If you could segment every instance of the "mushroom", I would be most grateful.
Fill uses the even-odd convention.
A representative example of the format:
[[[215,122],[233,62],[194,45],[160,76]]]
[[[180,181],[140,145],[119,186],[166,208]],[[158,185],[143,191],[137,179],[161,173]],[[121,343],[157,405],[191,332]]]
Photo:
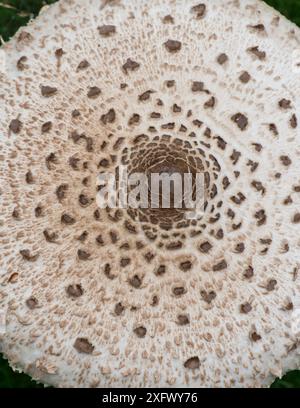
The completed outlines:
[[[299,48],[300,33],[298,28],[261,1],[213,1],[130,0],[110,1],[62,0],[43,10],[39,17],[17,33],[2,49],[5,54],[6,70],[0,74],[0,169],[1,187],[0,236],[0,312],[6,311],[6,327],[0,338],[0,350],[14,367],[47,384],[62,387],[177,387],[254,387],[268,386],[277,375],[299,367],[299,335],[292,327],[294,313],[299,305],[300,275],[300,189],[299,158],[300,81],[293,69],[293,52]],[[130,172],[185,172],[189,169],[205,175],[206,208],[200,219],[186,219],[183,209],[100,209],[96,201],[98,173],[117,169],[126,164]]]

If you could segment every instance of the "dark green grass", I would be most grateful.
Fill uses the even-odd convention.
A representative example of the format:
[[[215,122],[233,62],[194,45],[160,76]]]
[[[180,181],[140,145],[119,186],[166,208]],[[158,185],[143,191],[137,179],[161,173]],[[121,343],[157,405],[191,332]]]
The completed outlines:
[[[45,385],[38,384],[34,381],[28,376],[24,374],[20,374],[12,371],[9,366],[7,362],[7,361],[0,357],[0,388],[43,388],[44,386]]]
[[[16,32],[19,27],[26,24],[29,19],[37,15],[41,7],[55,2],[55,0],[0,0],[0,35],[5,42]],[[0,388],[8,387],[11,388],[37,388],[43,386],[34,382],[27,375],[14,373],[9,367],[6,361],[0,357]],[[266,0],[267,3],[277,9],[289,19],[300,26],[300,0]],[[292,371],[281,379],[278,379],[273,383],[272,388],[300,388],[300,371]]]
[[[37,15],[39,11],[44,5],[53,3],[56,1],[54,0],[0,0],[0,34],[6,42],[17,30],[21,26],[26,24],[29,19]]]
[[[265,2],[281,12],[283,14],[290,20],[294,22],[299,26],[300,26],[300,0],[265,0]]]

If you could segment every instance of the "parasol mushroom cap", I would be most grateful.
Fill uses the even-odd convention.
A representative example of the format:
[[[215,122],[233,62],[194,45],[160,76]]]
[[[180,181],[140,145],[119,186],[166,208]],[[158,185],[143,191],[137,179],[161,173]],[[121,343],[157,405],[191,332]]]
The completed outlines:
[[[0,308],[1,314],[0,349],[14,368],[26,372],[39,381],[59,387],[233,387],[257,387],[270,385],[274,378],[291,369],[299,368],[299,334],[295,320],[299,313],[300,265],[300,190],[299,155],[300,82],[294,58],[300,45],[299,29],[261,1],[145,1],[63,0],[43,10],[39,17],[23,28],[4,47],[5,67],[0,74],[0,172],[1,176],[0,255]],[[127,209],[99,210],[96,200],[98,173],[127,164],[131,171],[140,170],[146,173],[166,158],[178,169],[190,167],[205,174],[207,198],[205,213],[200,220],[185,220],[181,211],[142,211]]]

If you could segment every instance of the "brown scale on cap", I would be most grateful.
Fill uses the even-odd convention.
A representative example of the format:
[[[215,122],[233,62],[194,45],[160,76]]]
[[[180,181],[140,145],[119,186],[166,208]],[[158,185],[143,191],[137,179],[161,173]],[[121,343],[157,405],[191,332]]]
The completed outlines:
[[[203,289],[200,293],[202,298],[203,298],[203,300],[209,304],[213,301],[216,297],[217,296],[215,291],[210,291],[208,292],[204,290]]]
[[[253,174],[256,171],[259,166],[259,163],[257,162],[251,161],[253,160],[248,160],[247,165],[248,166],[250,167],[250,170]]]
[[[101,91],[99,87],[95,86],[91,87],[90,87],[87,94],[87,97],[93,99],[97,98],[101,93]]]
[[[90,63],[85,59],[83,60],[78,64],[77,68],[78,72],[79,70],[83,70],[89,67],[90,65]]]
[[[248,25],[249,28],[259,32],[261,32],[265,31],[265,27],[264,24],[260,23],[258,24],[252,25]]]
[[[174,87],[176,83],[175,80],[167,80],[165,84],[166,84],[167,88],[172,88]]]
[[[55,50],[55,55],[58,59],[62,57],[65,53],[63,49],[61,48],[59,48]]]
[[[191,88],[193,92],[200,92],[204,91],[204,83],[202,82],[196,81],[192,83],[192,88]]]
[[[224,53],[220,54],[217,58],[217,62],[221,65],[224,65],[228,60],[228,56]]]
[[[61,222],[66,225],[72,225],[76,223],[76,219],[70,215],[66,213],[61,216]]]
[[[157,276],[161,276],[165,274],[166,272],[166,266],[164,265],[160,265],[155,272],[155,273]]]
[[[38,306],[38,300],[34,297],[30,297],[30,298],[26,300],[26,305],[29,309],[33,310],[34,309]]]
[[[73,285],[69,285],[66,289],[66,292],[70,297],[75,298],[81,297],[83,294],[83,290],[81,285],[79,284],[71,284]]]
[[[178,315],[177,318],[177,324],[180,326],[184,326],[189,324],[190,322],[189,317],[186,315]]]
[[[252,143],[253,146],[255,150],[259,153],[263,150],[263,146],[259,143]]]
[[[283,109],[291,109],[291,101],[284,98],[282,99],[278,102],[279,107]]]
[[[249,47],[247,51],[251,54],[255,56],[257,58],[262,61],[266,59],[266,52],[261,50],[260,49],[258,46],[253,46],[255,47]]]
[[[34,262],[38,259],[39,255],[40,254],[33,254],[27,249],[22,249],[24,250],[20,250],[20,253],[23,259],[30,262]]]
[[[200,361],[198,357],[196,356],[197,357],[192,357],[185,361],[184,363],[184,367],[191,370],[199,369],[200,365]]]
[[[12,212],[12,217],[17,220],[20,220],[21,214],[20,216],[20,212],[18,208],[14,208]]]
[[[251,78],[251,75],[246,71],[245,71],[239,76],[239,80],[243,83],[245,84],[249,82]]]
[[[250,337],[253,342],[257,342],[261,340],[262,339],[261,335],[260,335],[255,331],[253,331],[250,335]]]
[[[176,297],[180,297],[186,293],[186,289],[184,287],[180,286],[176,287],[174,287],[172,291],[173,293]]]
[[[72,112],[72,117],[74,118],[78,118],[81,114],[79,110],[78,109],[74,109]]]
[[[54,96],[57,92],[58,91],[56,87],[52,87],[47,85],[46,86],[42,85],[44,86],[41,86],[41,92],[42,96],[46,97],[50,97]]]
[[[17,69],[21,71],[23,71],[29,68],[27,64],[26,63],[28,60],[29,59],[25,56],[23,56],[19,58],[17,62]]]
[[[69,186],[66,184],[61,184],[58,188],[57,186],[56,193],[57,199],[58,199],[60,203],[66,196],[67,190],[68,192]]]
[[[299,80],[286,66],[297,47],[298,30],[262,2],[251,0],[251,7],[241,2],[148,0],[91,0],[88,5],[82,0],[73,0],[66,8],[57,3],[44,10],[40,17],[4,46],[8,68],[1,79],[0,129],[0,174],[1,180],[0,261],[3,272],[0,278],[0,314],[8,310],[5,336],[0,337],[0,349],[10,361],[42,382],[61,387],[193,387],[268,386],[272,381],[274,373],[281,375],[291,364],[299,349],[291,324],[292,315],[296,310],[299,287],[299,265],[300,181],[297,170],[299,147],[298,132]],[[191,174],[193,199],[196,193],[196,174],[203,177],[203,202],[200,210],[193,214],[190,205],[181,198],[181,207],[174,204],[174,184],[170,188],[170,207],[162,207],[163,192],[149,183],[145,200],[150,205],[151,193],[159,195],[159,207],[100,208],[96,198],[103,188],[97,176],[114,174],[125,164],[129,175],[142,173],[149,182],[153,174],[174,176]]]
[[[114,311],[117,316],[119,316],[124,312],[125,308],[122,304],[121,302],[120,302],[116,304],[115,307]]]
[[[131,261],[130,258],[122,258],[120,262],[121,267],[125,267],[129,265]]]
[[[298,124],[298,120],[296,115],[294,114],[293,114],[290,120],[290,124],[293,129],[297,128]]]
[[[161,114],[158,112],[152,112],[150,116],[150,118],[155,119],[161,118]]]
[[[142,280],[141,279],[138,275],[134,275],[133,277],[129,279],[129,284],[136,289],[140,288],[142,284]]]
[[[283,310],[288,311],[290,311],[294,309],[294,306],[292,302],[288,302],[283,308]]]
[[[47,133],[51,130],[53,125],[51,121],[47,121],[49,122],[45,122],[42,126],[41,129],[42,133]]]
[[[46,168],[47,166],[48,170],[51,170],[55,167],[52,165],[56,165],[58,162],[58,161],[57,157],[55,153],[50,153],[46,158],[45,160],[46,164]]]
[[[241,313],[248,314],[250,311],[251,313],[252,308],[251,304],[247,302],[247,303],[242,304],[240,307],[240,309]]]
[[[247,128],[248,124],[248,119],[245,115],[241,113],[237,113],[231,117],[232,121],[236,123],[240,130],[244,131]]]
[[[168,40],[168,41],[164,43],[165,47],[169,52],[173,53],[177,52],[181,50],[182,44],[180,41],[174,40]]]
[[[277,281],[274,279],[270,279],[267,284],[266,286],[266,290],[269,292],[273,291],[275,288],[277,284]]]
[[[116,119],[116,113],[114,109],[112,107],[107,113],[101,116],[101,120],[104,125],[114,123],[114,122]]]
[[[149,91],[146,91],[140,95],[138,96],[140,97],[138,97],[140,101],[145,101],[149,100],[152,93],[153,93],[155,92],[151,90],[147,90]]]
[[[91,257],[91,254],[88,252],[84,250],[80,249],[77,252],[77,253],[79,260],[86,261]]]
[[[135,335],[139,338],[144,338],[146,336],[147,330],[145,327],[141,326],[137,327],[134,330]]]
[[[57,233],[53,232],[52,233],[47,230],[44,230],[43,233],[45,238],[47,242],[52,243],[57,243],[58,235]]]
[[[234,252],[240,254],[244,252],[245,250],[245,244],[243,243],[238,243],[235,247]]]
[[[292,161],[289,156],[285,155],[281,155],[283,156],[280,156],[280,160],[283,165],[287,167],[291,165],[292,163]]]
[[[104,37],[108,37],[116,33],[116,26],[112,25],[103,25],[98,27],[98,31],[100,35],[100,36]]]
[[[192,267],[192,262],[188,261],[183,261],[185,262],[180,263],[179,267],[180,269],[181,270],[185,272],[190,270]]]
[[[174,19],[171,15],[167,15],[163,17],[163,23],[166,24],[174,24]]]
[[[18,119],[14,119],[10,122],[9,127],[9,128],[13,133],[17,134],[20,133],[20,132],[22,128],[22,122]]]
[[[137,70],[140,66],[141,65],[137,62],[132,60],[133,59],[128,58],[126,62],[122,67],[126,74],[129,72],[127,71],[133,71]]]
[[[222,259],[224,260],[222,260],[218,263],[213,265],[212,271],[213,270],[215,272],[221,271],[227,268],[228,265],[227,264],[226,260]]]
[[[197,19],[201,19],[205,16],[206,12],[206,4],[202,3],[201,3],[197,5],[192,7],[191,10],[192,13],[195,14]]]
[[[211,97],[209,100],[204,103],[204,108],[208,109],[209,108],[214,108],[216,103],[216,101],[215,97]]]
[[[270,124],[269,125],[269,130],[276,136],[280,135],[279,134],[278,129],[276,125],[277,124],[272,123]]]
[[[233,150],[232,155],[231,153],[230,159],[232,160],[232,164],[235,165],[236,165],[239,160],[241,156],[241,152],[236,151],[238,150]]]
[[[300,223],[300,213],[296,213],[293,217],[293,223],[298,224]]]
[[[252,278],[254,275],[254,271],[252,266],[249,266],[249,268],[248,266],[244,272],[244,277],[248,279]]]
[[[34,214],[36,218],[42,217],[43,215],[43,207],[41,207],[40,205],[38,206],[34,209]]]
[[[88,339],[84,338],[77,338],[73,346],[79,353],[90,354],[92,354],[94,350],[94,346],[90,343]]]
[[[104,273],[107,278],[111,280],[112,280],[116,277],[115,276],[111,271],[111,266],[108,262],[106,265],[105,263],[104,269]]]

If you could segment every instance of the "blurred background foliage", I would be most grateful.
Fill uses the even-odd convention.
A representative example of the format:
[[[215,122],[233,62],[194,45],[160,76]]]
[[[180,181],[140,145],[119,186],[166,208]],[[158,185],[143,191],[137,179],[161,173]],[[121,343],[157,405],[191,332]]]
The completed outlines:
[[[57,0],[0,0],[0,39],[7,41],[16,32],[19,27],[24,25],[32,18],[36,16],[44,5],[53,3]],[[31,380],[27,375],[15,373],[10,369],[6,360],[0,357],[0,388],[39,388],[44,386]],[[264,0],[270,5],[277,9],[289,19],[300,26],[300,0]],[[300,371],[291,371],[281,379],[277,379],[270,388],[300,388]]]

